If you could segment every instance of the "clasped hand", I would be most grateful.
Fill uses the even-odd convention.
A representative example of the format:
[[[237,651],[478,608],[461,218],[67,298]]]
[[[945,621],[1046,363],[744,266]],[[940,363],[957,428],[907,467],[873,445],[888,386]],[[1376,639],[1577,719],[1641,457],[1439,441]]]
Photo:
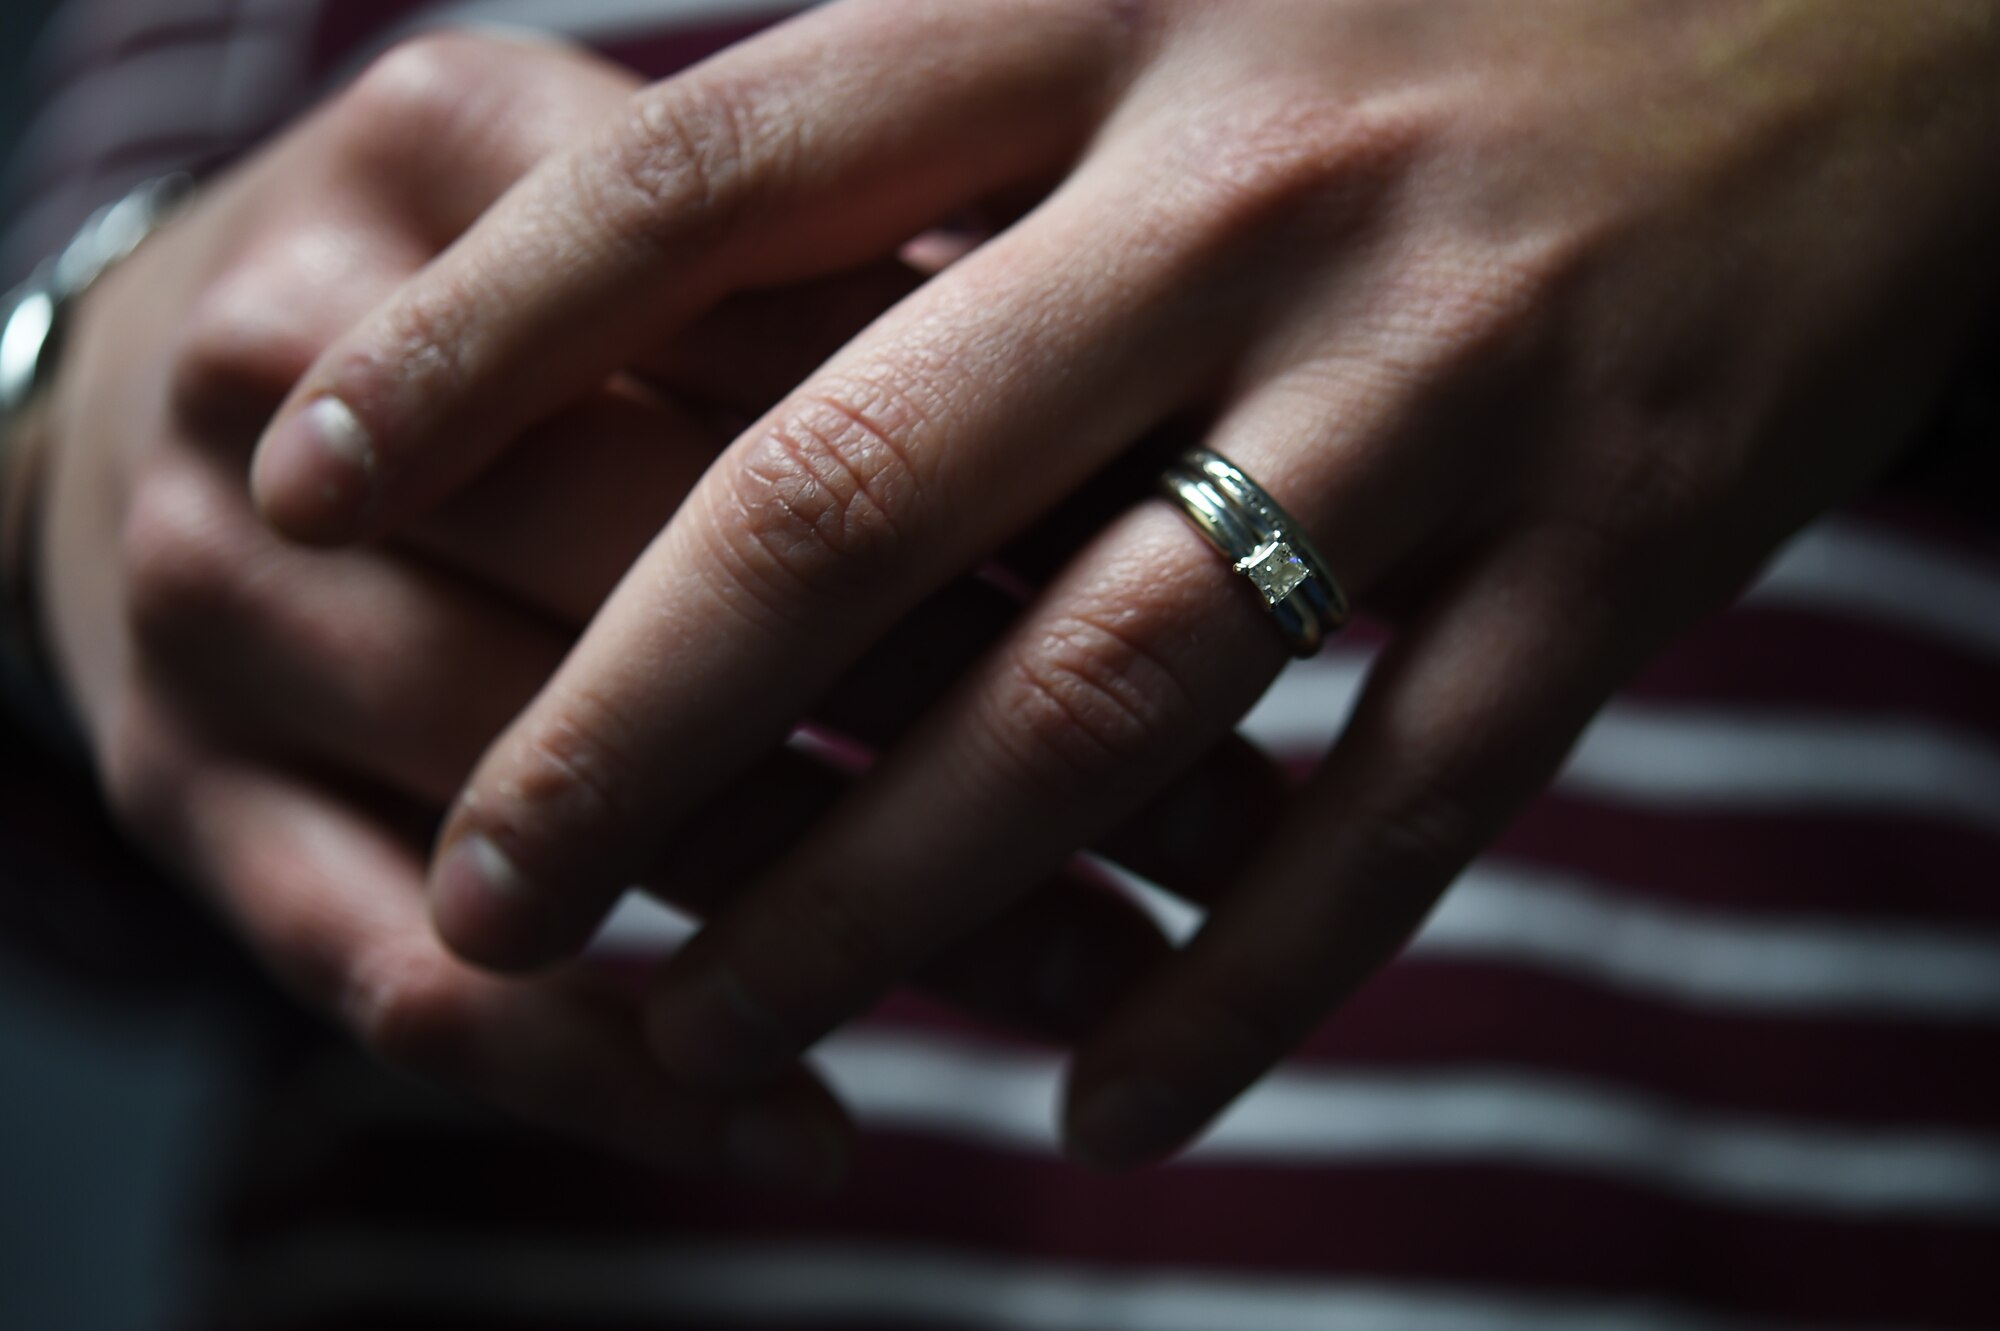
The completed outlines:
[[[2000,121],[2000,20],[1976,3],[1399,0],[930,3],[842,0],[647,89],[592,93],[593,122],[537,162],[404,182],[417,226],[300,337],[252,475],[261,514],[293,542],[340,549],[358,571],[412,547],[506,591],[459,643],[471,713],[354,743],[371,766],[400,751],[427,798],[457,792],[427,880],[438,935],[479,968],[532,972],[577,954],[626,883],[646,882],[705,911],[710,922],[613,1021],[467,1015],[544,1001],[566,980],[511,985],[428,960],[445,994],[383,984],[429,1056],[509,1088],[598,1049],[630,1087],[614,1137],[665,1136],[700,1110],[684,1159],[725,1141],[775,1174],[821,1178],[837,1167],[846,1125],[799,1055],[910,976],[982,976],[980,1001],[1082,1034],[1064,1109],[1071,1149],[1106,1167],[1162,1157],[1180,1147],[1393,953],[1471,856],[1545,783],[1593,711],[1675,633],[1728,598],[1788,533],[1874,476],[1909,436],[1995,288],[1993,134]],[[1160,429],[1193,433],[1262,482],[1309,532],[1352,597],[1393,631],[1352,719],[1318,771],[1284,806],[1230,731],[1286,658],[1256,599],[1165,504],[1138,502],[1067,541],[1050,515]],[[1076,850],[1097,844],[1210,909],[1193,944],[1171,951],[1134,916],[1062,875]],[[307,834],[292,848],[327,901],[380,899],[398,966],[421,949],[395,850],[338,850]],[[730,797],[786,777],[785,736],[812,719],[881,750],[865,777],[790,803]],[[962,218],[998,218],[935,276],[898,266],[911,239]],[[965,573],[997,557],[1036,586],[1016,615]],[[344,683],[377,702],[438,689],[390,673]],[[547,488],[576,499],[567,527],[527,525]],[[431,607],[412,603],[406,642],[433,641]],[[703,868],[718,843],[749,844],[718,874]],[[590,624],[572,647],[543,621]],[[499,733],[461,785],[474,738]]]

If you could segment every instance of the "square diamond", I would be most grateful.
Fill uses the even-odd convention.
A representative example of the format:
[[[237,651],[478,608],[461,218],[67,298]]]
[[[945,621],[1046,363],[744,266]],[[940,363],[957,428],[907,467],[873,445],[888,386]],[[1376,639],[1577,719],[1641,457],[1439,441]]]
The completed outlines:
[[[1236,570],[1250,578],[1270,605],[1279,605],[1299,586],[1311,577],[1310,569],[1284,541],[1269,541],[1235,564]]]

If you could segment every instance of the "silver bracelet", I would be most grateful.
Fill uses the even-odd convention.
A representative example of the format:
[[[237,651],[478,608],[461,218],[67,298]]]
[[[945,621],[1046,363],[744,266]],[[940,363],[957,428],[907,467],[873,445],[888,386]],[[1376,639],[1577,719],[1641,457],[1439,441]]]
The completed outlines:
[[[39,516],[39,481],[45,469],[43,429],[28,425],[56,372],[68,319],[85,292],[182,208],[194,185],[189,176],[178,174],[152,180],[93,213],[66,247],[0,300],[0,687],[11,710],[46,731],[55,695],[40,641],[36,596],[35,547]]]

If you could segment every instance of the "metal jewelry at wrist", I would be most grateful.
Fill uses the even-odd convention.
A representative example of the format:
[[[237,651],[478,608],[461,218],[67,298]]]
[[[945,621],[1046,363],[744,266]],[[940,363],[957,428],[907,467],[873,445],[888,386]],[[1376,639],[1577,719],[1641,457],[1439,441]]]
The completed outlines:
[[[103,274],[126,257],[177,211],[193,187],[189,176],[175,175],[150,181],[93,214],[61,253],[44,262],[27,280],[0,300],[0,666],[14,695],[22,682],[44,674],[37,649],[34,607],[34,551],[42,457],[49,447],[46,425],[32,422],[59,361],[65,325],[75,304]]]
[[[1327,637],[1343,627],[1350,614],[1346,596],[1303,531],[1266,491],[1235,465],[1211,450],[1195,447],[1161,475],[1161,489],[1193,526],[1254,586],[1296,656],[1314,655]]]
[[[6,423],[48,378],[59,350],[63,318],[71,306],[108,270],[124,259],[179,208],[192,189],[192,178],[177,173],[144,183],[122,198],[95,211],[70,242],[0,303],[0,439],[3,447]]]

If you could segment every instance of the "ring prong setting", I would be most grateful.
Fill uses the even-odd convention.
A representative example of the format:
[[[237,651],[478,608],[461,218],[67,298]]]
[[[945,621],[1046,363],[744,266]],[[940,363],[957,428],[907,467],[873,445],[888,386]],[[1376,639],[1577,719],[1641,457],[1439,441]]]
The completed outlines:
[[[1257,588],[1269,606],[1278,606],[1312,576],[1312,570],[1288,544],[1281,540],[1271,540],[1262,544],[1235,564],[1235,571],[1248,577]]]
[[[1348,601],[1304,531],[1265,490],[1233,464],[1212,450],[1195,447],[1160,474],[1159,489],[1208,544],[1226,559],[1229,568],[1252,585],[1295,656],[1310,657],[1348,620]]]

